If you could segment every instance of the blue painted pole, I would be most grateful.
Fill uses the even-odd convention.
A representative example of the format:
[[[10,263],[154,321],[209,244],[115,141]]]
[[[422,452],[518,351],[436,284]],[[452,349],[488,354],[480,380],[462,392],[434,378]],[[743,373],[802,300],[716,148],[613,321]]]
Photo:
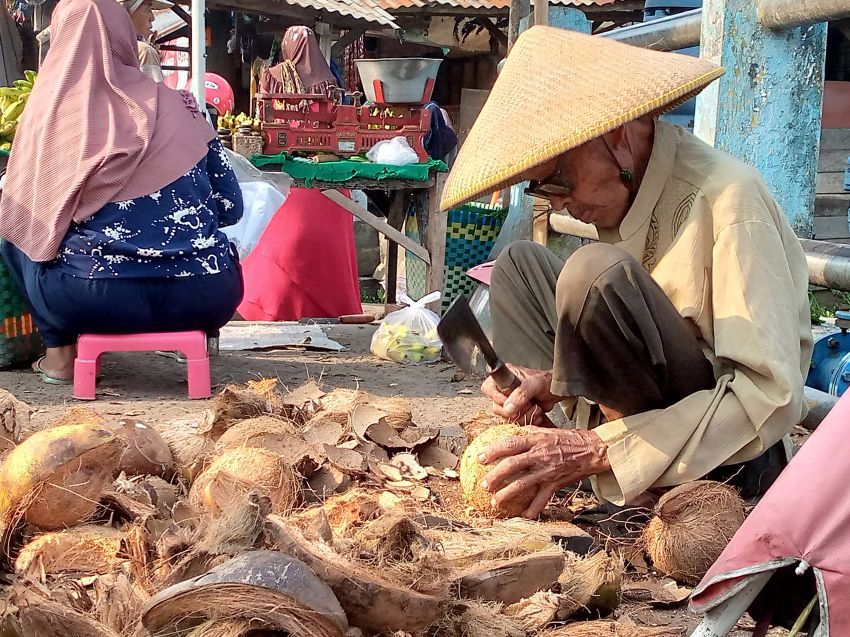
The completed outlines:
[[[721,79],[708,87],[697,100],[695,133],[705,141],[757,167],[780,204],[798,236],[810,239],[813,231],[815,189],[818,161],[826,43],[826,24],[819,24],[772,32],[759,24],[755,0],[704,0],[702,15],[701,56],[726,67],[727,72]]]

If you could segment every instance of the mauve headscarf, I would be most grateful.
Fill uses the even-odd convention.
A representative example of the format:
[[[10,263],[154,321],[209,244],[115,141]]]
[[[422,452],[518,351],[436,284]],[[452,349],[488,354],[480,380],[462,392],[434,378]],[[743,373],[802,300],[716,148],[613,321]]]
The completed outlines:
[[[287,29],[283,37],[281,48],[283,59],[292,61],[308,93],[319,93],[324,94],[328,88],[336,85],[336,81],[327,62],[322,53],[313,30],[305,26],[294,26]]]
[[[216,133],[203,117],[189,109],[184,95],[150,79],[139,70],[136,37],[128,12],[114,0],[61,0],[52,16],[51,45],[15,137],[0,205],[0,234],[36,262],[53,260],[72,222],[82,222],[108,203],[132,199],[154,193],[188,172],[207,152],[207,145]]]

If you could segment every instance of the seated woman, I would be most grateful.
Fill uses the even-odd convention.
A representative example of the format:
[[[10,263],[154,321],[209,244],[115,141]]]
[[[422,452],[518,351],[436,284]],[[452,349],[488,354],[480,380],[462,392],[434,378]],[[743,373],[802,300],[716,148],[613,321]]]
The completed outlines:
[[[77,336],[82,333],[122,333],[198,330],[213,334],[232,317],[243,293],[240,265],[220,227],[235,223],[242,215],[242,200],[237,181],[214,132],[191,97],[154,82],[139,70],[135,33],[128,13],[113,0],[62,0],[53,15],[52,43],[32,96],[33,107],[26,109],[19,127],[0,202],[0,234],[5,240],[0,250],[31,308],[48,351],[33,367],[47,383],[68,383],[72,378]]]

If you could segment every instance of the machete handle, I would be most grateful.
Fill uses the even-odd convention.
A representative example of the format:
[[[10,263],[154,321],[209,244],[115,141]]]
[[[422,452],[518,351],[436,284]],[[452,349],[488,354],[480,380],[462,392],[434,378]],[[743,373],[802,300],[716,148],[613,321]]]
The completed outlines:
[[[521,381],[504,363],[500,361],[496,368],[491,371],[490,374],[499,389],[503,394],[508,395],[521,385]],[[540,424],[541,427],[555,428],[554,424],[546,414],[542,412],[542,420]],[[532,404],[542,411],[542,409],[535,401]]]

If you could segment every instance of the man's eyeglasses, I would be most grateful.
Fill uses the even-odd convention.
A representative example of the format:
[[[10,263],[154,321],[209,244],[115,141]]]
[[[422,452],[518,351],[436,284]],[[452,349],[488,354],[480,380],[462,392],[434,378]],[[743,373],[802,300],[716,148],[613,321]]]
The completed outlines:
[[[531,180],[528,187],[524,191],[526,195],[548,200],[554,197],[568,197],[571,193],[574,187],[561,175],[565,162],[566,156],[562,156],[557,165],[554,173],[550,176],[542,180]]]

